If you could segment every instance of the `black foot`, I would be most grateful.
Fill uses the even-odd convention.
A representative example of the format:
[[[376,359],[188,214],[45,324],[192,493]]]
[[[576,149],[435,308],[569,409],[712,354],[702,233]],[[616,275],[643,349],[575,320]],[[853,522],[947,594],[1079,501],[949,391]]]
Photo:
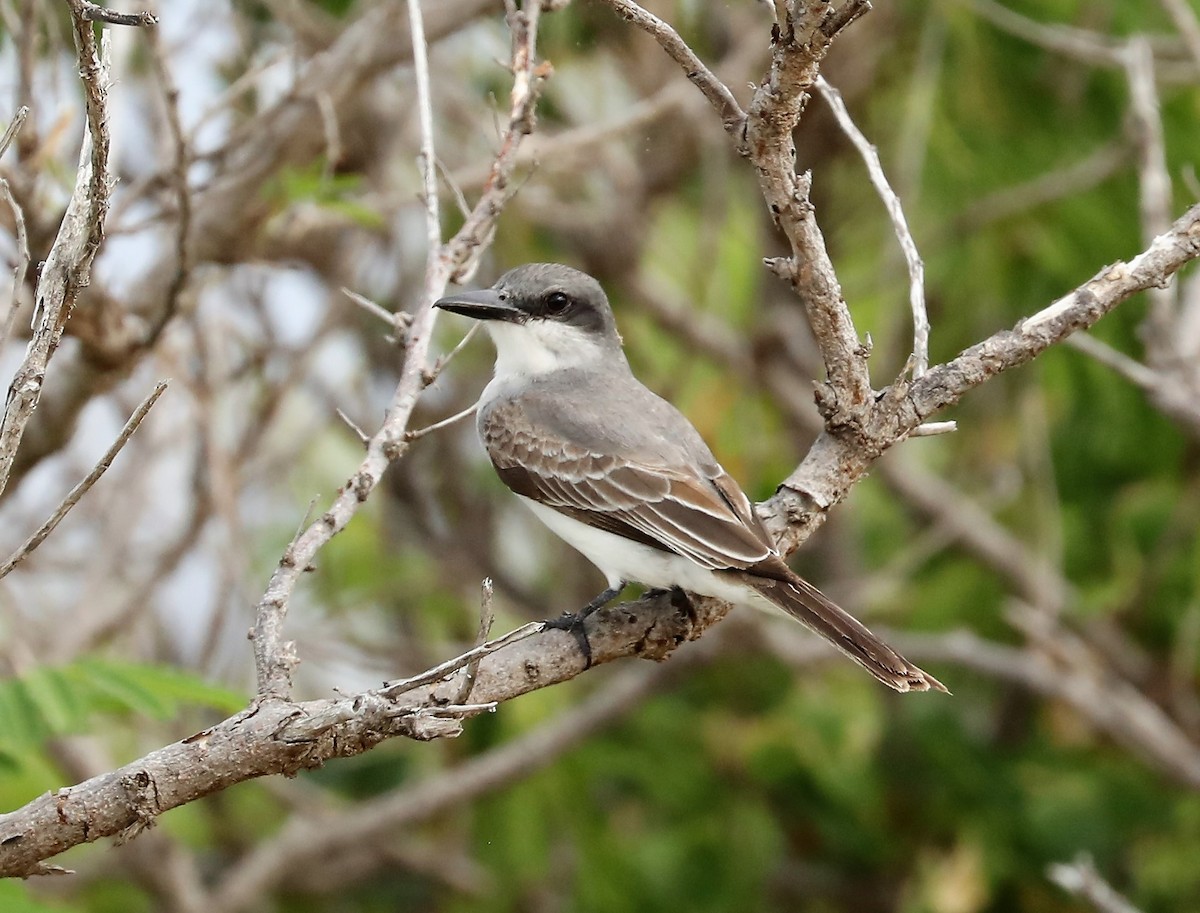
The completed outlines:
[[[564,613],[560,618],[544,621],[545,628],[567,631],[575,638],[580,649],[585,658],[585,669],[591,667],[593,657],[590,642],[587,636],[582,613]]]
[[[584,624],[586,618],[611,601],[623,590],[626,584],[623,580],[607,588],[593,599],[577,613],[564,613],[560,618],[544,622],[547,628],[567,631],[574,636],[585,658],[585,669],[591,667],[593,655]]]

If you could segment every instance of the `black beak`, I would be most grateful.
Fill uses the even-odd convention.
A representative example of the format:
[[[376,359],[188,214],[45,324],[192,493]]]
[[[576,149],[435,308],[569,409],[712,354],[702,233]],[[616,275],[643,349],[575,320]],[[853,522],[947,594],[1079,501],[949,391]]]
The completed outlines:
[[[511,322],[521,322],[525,316],[524,312],[512,305],[508,294],[494,288],[458,292],[435,301],[434,307],[480,320],[499,320]]]

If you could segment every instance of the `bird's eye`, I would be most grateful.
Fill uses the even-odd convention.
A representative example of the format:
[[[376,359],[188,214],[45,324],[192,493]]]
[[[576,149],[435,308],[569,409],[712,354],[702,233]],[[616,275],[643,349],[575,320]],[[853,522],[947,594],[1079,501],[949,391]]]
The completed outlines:
[[[557,315],[564,313],[569,307],[571,303],[570,297],[563,292],[559,291],[549,293],[545,300],[545,309],[548,314]]]

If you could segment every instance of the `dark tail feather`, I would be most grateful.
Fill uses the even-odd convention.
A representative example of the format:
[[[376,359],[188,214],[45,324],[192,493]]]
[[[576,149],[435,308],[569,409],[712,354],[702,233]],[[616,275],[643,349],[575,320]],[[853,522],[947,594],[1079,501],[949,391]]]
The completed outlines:
[[[745,572],[738,575],[742,580],[779,608],[831,643],[863,667],[882,683],[900,692],[937,690],[948,694],[948,689],[932,676],[906,660],[858,621],[827,598],[817,589],[797,575],[791,574],[787,581]]]

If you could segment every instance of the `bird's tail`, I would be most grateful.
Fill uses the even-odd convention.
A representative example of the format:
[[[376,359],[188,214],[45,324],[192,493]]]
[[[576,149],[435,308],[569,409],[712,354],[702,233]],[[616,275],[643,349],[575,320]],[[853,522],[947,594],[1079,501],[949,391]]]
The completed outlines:
[[[819,590],[797,575],[791,573],[786,580],[742,572],[741,579],[778,608],[827,640],[886,685],[900,692],[937,690],[948,694],[948,689],[933,677],[905,659],[862,624],[827,598]]]

